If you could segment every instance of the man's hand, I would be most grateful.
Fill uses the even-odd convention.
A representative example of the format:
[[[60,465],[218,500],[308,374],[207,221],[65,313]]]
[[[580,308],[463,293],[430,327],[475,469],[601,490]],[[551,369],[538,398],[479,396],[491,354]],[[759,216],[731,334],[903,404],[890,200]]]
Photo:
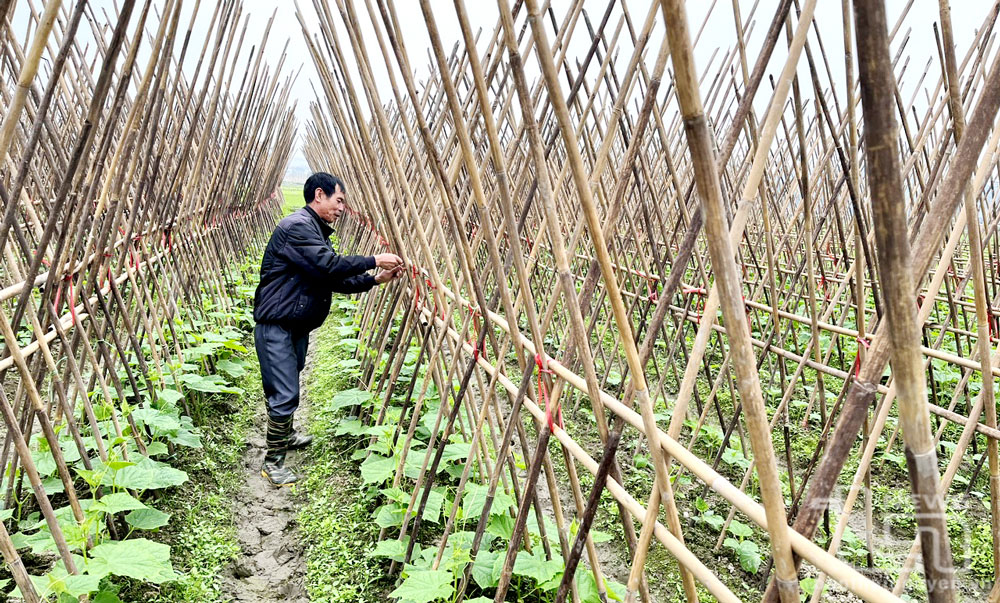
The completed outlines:
[[[392,270],[403,264],[402,260],[398,255],[391,253],[382,253],[374,256],[376,262],[376,266],[384,270]]]
[[[374,278],[377,284],[383,284],[396,279],[404,273],[404,267],[400,264],[394,268],[380,271]],[[391,254],[383,254],[386,255],[393,255]]]

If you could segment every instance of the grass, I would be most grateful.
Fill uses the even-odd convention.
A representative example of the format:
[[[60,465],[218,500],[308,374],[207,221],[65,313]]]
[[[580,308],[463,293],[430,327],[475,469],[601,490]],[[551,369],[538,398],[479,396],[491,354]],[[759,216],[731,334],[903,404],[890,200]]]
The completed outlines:
[[[353,304],[344,298],[334,300],[333,311],[324,326],[315,333],[313,369],[307,380],[307,395],[310,401],[309,430],[316,438],[298,468],[305,471],[305,477],[297,487],[303,499],[298,521],[306,549],[306,587],[312,601],[325,603],[385,600],[392,587],[387,579],[386,562],[366,556],[378,539],[378,527],[371,519],[372,497],[366,496],[355,461],[350,460],[350,452],[343,441],[334,437],[334,431],[339,420],[328,405],[333,395],[354,385],[349,374],[334,367],[341,361],[352,356],[346,348],[337,346],[343,338],[337,331],[352,323],[351,312]]]
[[[298,209],[302,207],[304,202],[302,188],[301,186],[284,183],[281,186],[281,192],[284,199],[281,216],[282,217],[286,216]]]
[[[173,515],[170,524],[162,530],[157,540],[170,545],[174,568],[182,574],[178,580],[158,587],[137,583],[127,584],[118,595],[122,600],[149,603],[166,603],[196,601],[209,603],[228,600],[222,592],[222,575],[224,570],[239,554],[240,546],[237,540],[232,505],[238,498],[244,480],[242,461],[249,433],[260,410],[262,395],[259,369],[254,352],[250,351],[242,356],[247,363],[247,373],[238,385],[246,391],[242,396],[209,397],[201,410],[203,448],[183,451],[175,466],[188,472],[190,480],[161,499],[157,507]],[[211,425],[225,425],[224,429],[211,429]]]

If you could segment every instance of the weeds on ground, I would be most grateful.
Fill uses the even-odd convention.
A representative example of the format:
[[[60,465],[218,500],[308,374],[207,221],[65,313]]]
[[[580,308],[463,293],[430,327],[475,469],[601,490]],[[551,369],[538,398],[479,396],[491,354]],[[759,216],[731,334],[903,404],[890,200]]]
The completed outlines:
[[[333,313],[316,335],[312,370],[307,381],[307,395],[310,401],[309,430],[316,438],[298,467],[305,472],[305,478],[296,486],[304,501],[297,520],[306,545],[306,587],[312,601],[328,603],[382,600],[392,587],[387,579],[385,563],[367,555],[378,538],[378,526],[371,521],[372,497],[363,488],[356,464],[349,459],[351,451],[334,435],[339,419],[330,401],[336,394],[352,386],[357,377],[355,368],[343,364],[352,359],[353,348],[343,345],[355,332],[351,315],[356,303],[345,298],[334,299]]]
[[[197,601],[209,603],[228,600],[222,591],[221,573],[240,553],[231,503],[236,498],[244,481],[242,463],[250,431],[258,414],[262,394],[258,362],[250,348],[250,321],[247,313],[238,320],[244,340],[229,345],[243,347],[238,351],[241,369],[234,378],[242,393],[238,395],[208,395],[198,409],[199,423],[204,426],[224,426],[220,428],[202,427],[200,432],[202,448],[183,449],[175,460],[175,465],[187,471],[190,478],[185,484],[169,492],[158,501],[158,506],[172,514],[172,521],[159,533],[159,539],[170,544],[175,567],[179,572],[177,579],[155,589],[138,582],[127,585],[118,595],[125,601],[160,603]],[[254,284],[252,274],[249,281],[238,288],[244,297],[252,294]]]

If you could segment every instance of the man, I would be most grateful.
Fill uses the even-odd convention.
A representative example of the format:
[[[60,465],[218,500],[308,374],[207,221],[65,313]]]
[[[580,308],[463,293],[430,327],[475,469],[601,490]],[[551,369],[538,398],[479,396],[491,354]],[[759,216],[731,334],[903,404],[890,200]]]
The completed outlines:
[[[311,436],[296,433],[293,428],[293,415],[299,404],[299,375],[305,364],[309,333],[321,325],[329,313],[332,293],[360,293],[392,280],[404,273],[401,257],[391,253],[369,256],[336,254],[328,238],[334,232],[329,225],[345,211],[345,186],[341,179],[321,171],[310,176],[303,187],[306,206],[282,219],[272,234],[263,256],[254,303],[254,336],[268,412],[267,449],[261,473],[273,486],[291,486],[298,477],[284,465],[286,450],[302,448],[311,442]],[[374,268],[382,269],[374,276],[367,273]]]

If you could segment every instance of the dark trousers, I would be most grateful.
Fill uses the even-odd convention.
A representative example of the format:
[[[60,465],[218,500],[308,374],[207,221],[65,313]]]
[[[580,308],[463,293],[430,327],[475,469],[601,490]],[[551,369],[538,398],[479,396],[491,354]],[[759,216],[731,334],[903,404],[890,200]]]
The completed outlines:
[[[254,335],[255,347],[259,362],[264,393],[266,398],[268,414],[272,419],[286,419],[291,417],[299,405],[299,375],[304,367],[308,345],[308,333],[295,333],[279,325],[259,323],[255,326]]]

